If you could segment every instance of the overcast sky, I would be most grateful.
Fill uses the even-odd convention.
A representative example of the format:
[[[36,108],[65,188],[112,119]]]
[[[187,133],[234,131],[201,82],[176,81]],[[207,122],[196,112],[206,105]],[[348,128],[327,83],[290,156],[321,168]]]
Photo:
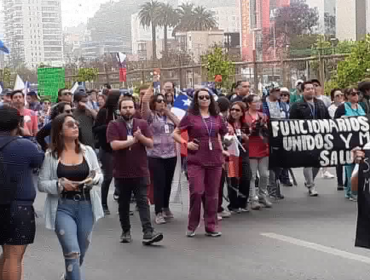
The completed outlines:
[[[108,0],[62,0],[61,3],[62,9],[62,13],[63,27],[67,27],[79,25],[77,24],[81,23],[86,23],[88,18],[93,16],[99,8],[102,3],[110,1]]]

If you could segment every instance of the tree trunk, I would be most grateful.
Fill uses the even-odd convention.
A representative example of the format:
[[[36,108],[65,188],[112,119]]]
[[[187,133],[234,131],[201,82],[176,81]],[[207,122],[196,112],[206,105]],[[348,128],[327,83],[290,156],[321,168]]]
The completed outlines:
[[[168,30],[168,26],[166,25],[164,25],[164,56],[167,61],[168,55],[168,36],[167,32]]]
[[[156,25],[152,23],[152,43],[153,57],[152,55],[153,61],[156,61],[157,59],[157,55],[156,50],[157,52],[156,39]]]

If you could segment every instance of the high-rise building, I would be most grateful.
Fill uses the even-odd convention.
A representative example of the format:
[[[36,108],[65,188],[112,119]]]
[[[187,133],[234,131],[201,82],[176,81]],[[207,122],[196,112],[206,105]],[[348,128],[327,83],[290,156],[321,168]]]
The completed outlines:
[[[210,11],[212,11],[216,20],[219,29],[224,31],[225,32],[240,32],[240,15],[238,10],[236,6],[232,6],[226,7],[221,7],[211,8]]]
[[[7,46],[9,46],[11,53],[9,57],[11,63],[17,64],[23,62],[29,67],[35,67],[42,63],[54,66],[60,66],[63,62],[63,45],[62,30],[61,7],[61,0],[3,0],[4,12],[5,41]]]
[[[351,1],[343,0],[337,0],[336,19],[336,35],[339,40],[360,40],[364,38],[366,34],[370,32],[370,0],[355,0]]]
[[[318,29],[317,32],[321,34],[331,35],[335,35],[335,22],[337,0],[307,0],[307,4],[312,8],[317,8],[319,15]],[[356,1],[355,0],[353,1],[347,1],[346,3],[352,2]]]

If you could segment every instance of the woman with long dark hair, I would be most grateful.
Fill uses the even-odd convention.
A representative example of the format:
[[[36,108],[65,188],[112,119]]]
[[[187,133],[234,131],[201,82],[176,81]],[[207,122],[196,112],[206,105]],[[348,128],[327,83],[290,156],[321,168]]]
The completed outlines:
[[[52,123],[52,122],[58,115],[63,113],[72,114],[72,110],[71,103],[67,102],[60,102],[51,109],[50,116],[50,122],[48,123],[44,126],[39,131],[36,136],[36,140],[40,145],[45,153],[46,149],[47,151],[48,145],[48,144],[45,138],[49,137],[51,133]]]
[[[65,263],[65,279],[72,280],[82,280],[81,268],[88,248],[90,244],[92,230],[95,223],[104,216],[99,195],[94,187],[100,186],[103,179],[95,151],[89,146],[85,146],[78,141],[79,133],[78,124],[72,115],[62,114],[55,118],[52,125],[52,136],[51,147],[46,153],[44,162],[39,177],[38,187],[40,192],[44,192],[48,194],[46,199],[44,211],[45,224],[48,229],[54,230],[58,238],[63,251]]]
[[[112,149],[109,143],[107,143],[106,133],[108,126],[109,122],[117,119],[119,115],[116,111],[117,111],[118,107],[118,103],[121,93],[118,91],[113,90],[108,96],[107,100],[105,104],[100,110],[97,116],[93,130],[95,136],[98,140],[100,148],[99,155],[100,160],[102,164],[102,170],[104,175],[104,179],[101,190],[101,194],[102,204],[105,215],[109,215],[110,213],[107,200],[110,185],[112,181],[114,168],[113,164],[113,160]]]
[[[142,118],[148,121],[149,127],[153,135],[154,148],[147,150],[149,162],[149,166],[152,176],[154,192],[154,197],[156,218],[155,221],[158,224],[162,224],[166,223],[166,219],[172,219],[173,215],[169,207],[172,182],[176,165],[177,157],[175,141],[172,136],[175,127],[179,125],[180,121],[168,108],[166,105],[166,100],[163,94],[154,95],[153,89],[149,88],[147,92],[143,97],[142,102]]]
[[[251,175],[249,157],[249,133],[250,135],[249,127],[245,119],[246,105],[242,102],[236,102],[231,105],[230,114],[228,120],[229,130],[229,134],[236,136],[241,146],[239,146],[240,156],[235,156],[231,155],[229,159],[229,170],[228,174],[231,184],[228,189],[230,203],[228,207],[232,213],[247,212],[249,211],[248,204],[248,200],[250,189],[250,185]]]
[[[218,194],[224,159],[224,155],[229,155],[222,149],[221,137],[227,133],[227,127],[218,112],[218,108],[212,94],[206,89],[199,89],[195,91],[193,100],[188,113],[181,121],[179,127],[174,130],[174,138],[177,142],[187,146],[188,151],[187,164],[189,177],[190,197],[190,201],[189,218],[187,236],[193,238],[200,221],[202,198],[204,195],[205,228],[207,236],[216,237],[221,236],[221,232],[218,229],[217,209],[218,207]],[[181,137],[182,131],[187,131],[189,136],[189,142]]]

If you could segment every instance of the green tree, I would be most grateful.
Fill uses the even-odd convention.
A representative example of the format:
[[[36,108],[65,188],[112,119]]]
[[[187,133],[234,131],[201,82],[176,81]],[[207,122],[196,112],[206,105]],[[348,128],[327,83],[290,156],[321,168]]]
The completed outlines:
[[[78,70],[78,74],[77,81],[80,82],[85,82],[87,81],[92,82],[96,80],[98,76],[98,69],[94,68],[81,68]]]
[[[232,61],[228,57],[221,47],[215,46],[212,51],[202,57],[202,63],[204,64],[208,74],[208,80],[214,82],[217,75],[222,75],[222,82],[217,84],[219,87],[230,88],[232,81],[232,77],[235,72],[235,68]]]
[[[179,17],[176,10],[174,9],[172,5],[163,3],[160,3],[160,8],[158,12],[158,25],[163,27],[164,37],[164,57],[167,58],[168,56],[168,28],[170,27],[174,27],[178,24],[179,20]]]
[[[156,49],[157,51],[156,40],[156,29],[159,24],[159,10],[161,9],[161,5],[158,1],[154,0],[150,1],[152,2],[147,2],[141,6],[141,8],[139,14],[139,18],[142,26],[145,27],[151,27],[152,35],[152,43],[153,57],[153,61],[157,61],[157,54]]]
[[[181,31],[185,32],[190,31],[205,31],[210,30],[217,27],[217,23],[213,13],[202,6],[195,6],[191,3],[187,3],[179,6],[178,13],[180,18],[179,23],[176,27],[174,31],[176,32]]]

